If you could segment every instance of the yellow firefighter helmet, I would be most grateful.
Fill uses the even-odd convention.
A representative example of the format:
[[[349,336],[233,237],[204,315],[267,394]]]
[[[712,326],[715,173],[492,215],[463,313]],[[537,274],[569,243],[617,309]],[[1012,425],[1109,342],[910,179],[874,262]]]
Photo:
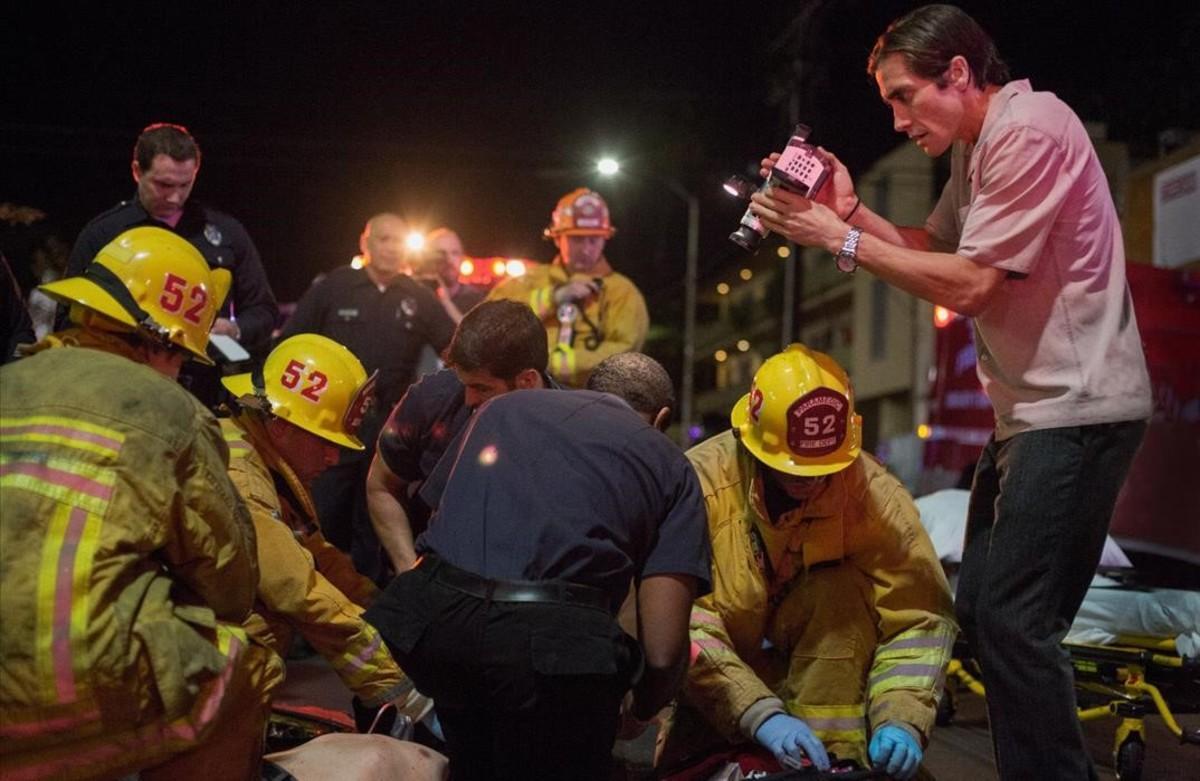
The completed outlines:
[[[756,458],[772,469],[792,475],[817,476],[835,473],[847,467],[858,457],[861,446],[861,419],[854,411],[853,392],[846,372],[829,356],[795,343],[782,352],[767,359],[755,374],[750,392],[741,398],[732,410],[731,419],[735,434]]]
[[[232,278],[228,270],[211,270],[201,253],[183,237],[162,228],[145,226],[128,229],[102,248],[82,274],[42,285],[39,289],[52,298],[70,306],[72,320],[88,327],[130,332],[187,350],[195,360],[212,365],[206,353],[210,329],[229,290]]]
[[[290,336],[273,349],[264,362],[261,370],[225,377],[221,382],[236,397],[257,399],[270,413],[330,442],[355,450],[365,449],[356,434],[373,394],[375,375],[368,377],[361,363],[350,350],[333,340],[317,334],[306,333]]]
[[[551,216],[551,223],[544,231],[544,237],[550,240],[562,235],[596,235],[609,238],[616,232],[611,223],[609,209],[603,198],[596,192],[586,188],[579,188],[563,196],[558,202]]]

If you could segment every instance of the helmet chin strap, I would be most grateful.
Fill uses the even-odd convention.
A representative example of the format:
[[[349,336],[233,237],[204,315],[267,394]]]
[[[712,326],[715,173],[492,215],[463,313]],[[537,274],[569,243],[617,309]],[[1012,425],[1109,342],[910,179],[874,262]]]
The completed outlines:
[[[82,276],[95,284],[117,301],[136,322],[141,323],[148,321],[153,322],[152,316],[139,305],[120,278],[108,268],[100,263],[91,263],[85,269]]]

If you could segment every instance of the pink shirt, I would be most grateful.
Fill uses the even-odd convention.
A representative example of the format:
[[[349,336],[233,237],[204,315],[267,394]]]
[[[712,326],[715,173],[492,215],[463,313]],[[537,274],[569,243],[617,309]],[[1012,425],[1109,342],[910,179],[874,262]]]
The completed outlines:
[[[1072,110],[1050,92],[1033,92],[1028,80],[1010,82],[993,96],[977,144],[954,144],[950,179],[925,226],[938,244],[976,262],[1011,272],[983,313],[973,319],[980,380],[996,412],[996,435],[999,440],[1029,430],[1149,418],[1152,409],[1149,380],[1125,275],[1125,260],[1120,226],[1105,176],[1084,127]]]

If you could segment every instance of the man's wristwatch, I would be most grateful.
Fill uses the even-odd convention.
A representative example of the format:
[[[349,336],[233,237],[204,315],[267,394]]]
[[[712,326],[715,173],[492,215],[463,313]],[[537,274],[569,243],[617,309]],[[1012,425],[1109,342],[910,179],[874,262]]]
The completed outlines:
[[[851,227],[846,234],[843,244],[836,256],[836,263],[839,270],[846,273],[853,273],[858,266],[857,259],[857,251],[862,229],[855,227]]]

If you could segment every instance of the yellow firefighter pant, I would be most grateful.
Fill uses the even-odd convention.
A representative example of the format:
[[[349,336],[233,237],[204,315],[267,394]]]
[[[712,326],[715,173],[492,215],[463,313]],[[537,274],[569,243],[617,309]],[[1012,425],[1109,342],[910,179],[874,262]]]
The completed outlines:
[[[224,654],[236,648],[236,657],[223,674],[201,685],[193,712],[174,720],[163,719],[161,706],[145,693],[154,691],[154,677],[145,655],[140,655],[129,675],[129,688],[121,702],[99,703],[103,724],[83,737],[66,733],[32,751],[7,754],[0,763],[0,776],[7,781],[34,779],[118,779],[138,771],[143,780],[211,781],[215,779],[259,779],[264,736],[271,694],[284,678],[284,662],[275,652],[246,639],[240,629],[219,623],[215,630],[204,631]],[[131,711],[141,713],[133,725],[126,718],[106,719],[105,714],[131,715]]]
[[[806,722],[828,750],[841,759],[852,759],[867,765],[866,685],[876,646],[876,625],[870,605],[871,585],[860,571],[844,564],[817,568],[798,577],[766,628],[766,639],[771,647],[747,662],[763,682],[781,699],[788,712]],[[697,757],[728,744],[689,706],[678,708],[661,764],[668,765],[687,757]]]

